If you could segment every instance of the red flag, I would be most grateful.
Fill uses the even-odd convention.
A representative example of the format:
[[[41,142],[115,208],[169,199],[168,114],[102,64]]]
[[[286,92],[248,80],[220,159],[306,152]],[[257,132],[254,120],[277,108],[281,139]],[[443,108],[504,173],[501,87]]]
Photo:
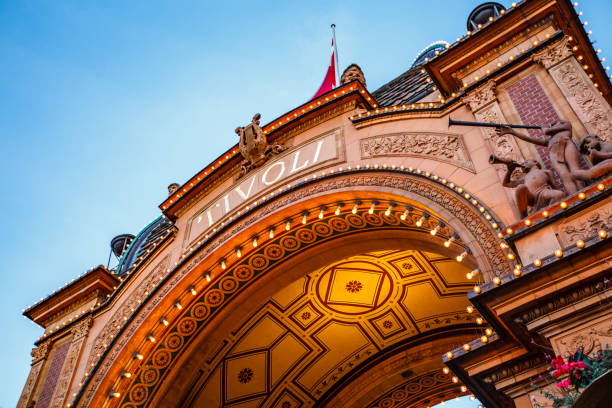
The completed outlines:
[[[335,24],[331,24],[332,32],[331,55],[331,60],[327,72],[321,85],[319,89],[311,99],[314,99],[323,94],[333,89],[338,86],[339,82],[338,67],[337,59],[338,57],[335,38]]]

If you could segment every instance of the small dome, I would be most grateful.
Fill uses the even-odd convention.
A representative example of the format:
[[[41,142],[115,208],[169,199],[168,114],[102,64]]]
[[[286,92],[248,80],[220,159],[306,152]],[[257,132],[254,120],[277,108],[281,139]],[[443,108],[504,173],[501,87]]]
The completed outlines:
[[[437,41],[429,45],[418,54],[413,63],[412,66],[413,67],[424,64],[426,60],[431,59],[436,56],[436,52],[440,53],[444,51],[446,47],[450,45],[447,41]]]
[[[132,241],[136,237],[131,234],[122,234],[117,236],[112,239],[110,244],[112,251],[117,258],[120,258],[123,254],[123,253],[128,247]]]
[[[491,17],[497,17],[501,11],[506,9],[501,4],[494,2],[486,2],[476,7],[470,14],[467,21],[467,31],[474,31],[478,29],[479,24],[483,26],[489,22]]]

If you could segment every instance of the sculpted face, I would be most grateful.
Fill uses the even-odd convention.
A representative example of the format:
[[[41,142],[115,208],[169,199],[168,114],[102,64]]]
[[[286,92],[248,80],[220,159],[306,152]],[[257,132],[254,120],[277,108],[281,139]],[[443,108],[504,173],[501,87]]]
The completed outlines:
[[[365,78],[363,73],[360,68],[354,65],[347,68],[342,75],[341,79],[341,83],[343,84],[348,83],[354,80],[359,80],[365,87]]]
[[[580,149],[581,153],[585,154],[589,154],[592,150],[601,150],[601,139],[596,135],[587,135],[582,140],[580,145]]]
[[[541,168],[539,162],[534,159],[529,159],[523,162],[523,166],[524,166],[529,169],[537,168]]]

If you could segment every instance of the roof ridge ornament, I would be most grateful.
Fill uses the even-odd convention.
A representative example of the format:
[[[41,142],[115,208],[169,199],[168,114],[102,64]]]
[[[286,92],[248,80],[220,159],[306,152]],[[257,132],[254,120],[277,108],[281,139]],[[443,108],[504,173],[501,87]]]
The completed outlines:
[[[236,128],[235,132],[240,137],[239,146],[240,152],[244,159],[241,165],[239,178],[243,176],[252,169],[262,166],[270,158],[286,150],[286,147],[279,144],[270,144],[267,139],[261,127],[259,126],[261,114],[257,113],[253,116],[251,123],[244,127],[240,126]]]

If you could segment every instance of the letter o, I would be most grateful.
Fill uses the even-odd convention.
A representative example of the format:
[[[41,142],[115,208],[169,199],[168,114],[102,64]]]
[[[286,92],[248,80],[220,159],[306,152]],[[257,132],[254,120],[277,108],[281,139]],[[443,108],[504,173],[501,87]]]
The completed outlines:
[[[281,178],[284,173],[285,169],[285,164],[283,161],[279,161],[269,166],[263,174],[261,179],[262,183],[268,186],[276,182]],[[275,179],[271,181],[267,181],[267,177],[269,172],[277,165],[281,165],[281,169]]]

